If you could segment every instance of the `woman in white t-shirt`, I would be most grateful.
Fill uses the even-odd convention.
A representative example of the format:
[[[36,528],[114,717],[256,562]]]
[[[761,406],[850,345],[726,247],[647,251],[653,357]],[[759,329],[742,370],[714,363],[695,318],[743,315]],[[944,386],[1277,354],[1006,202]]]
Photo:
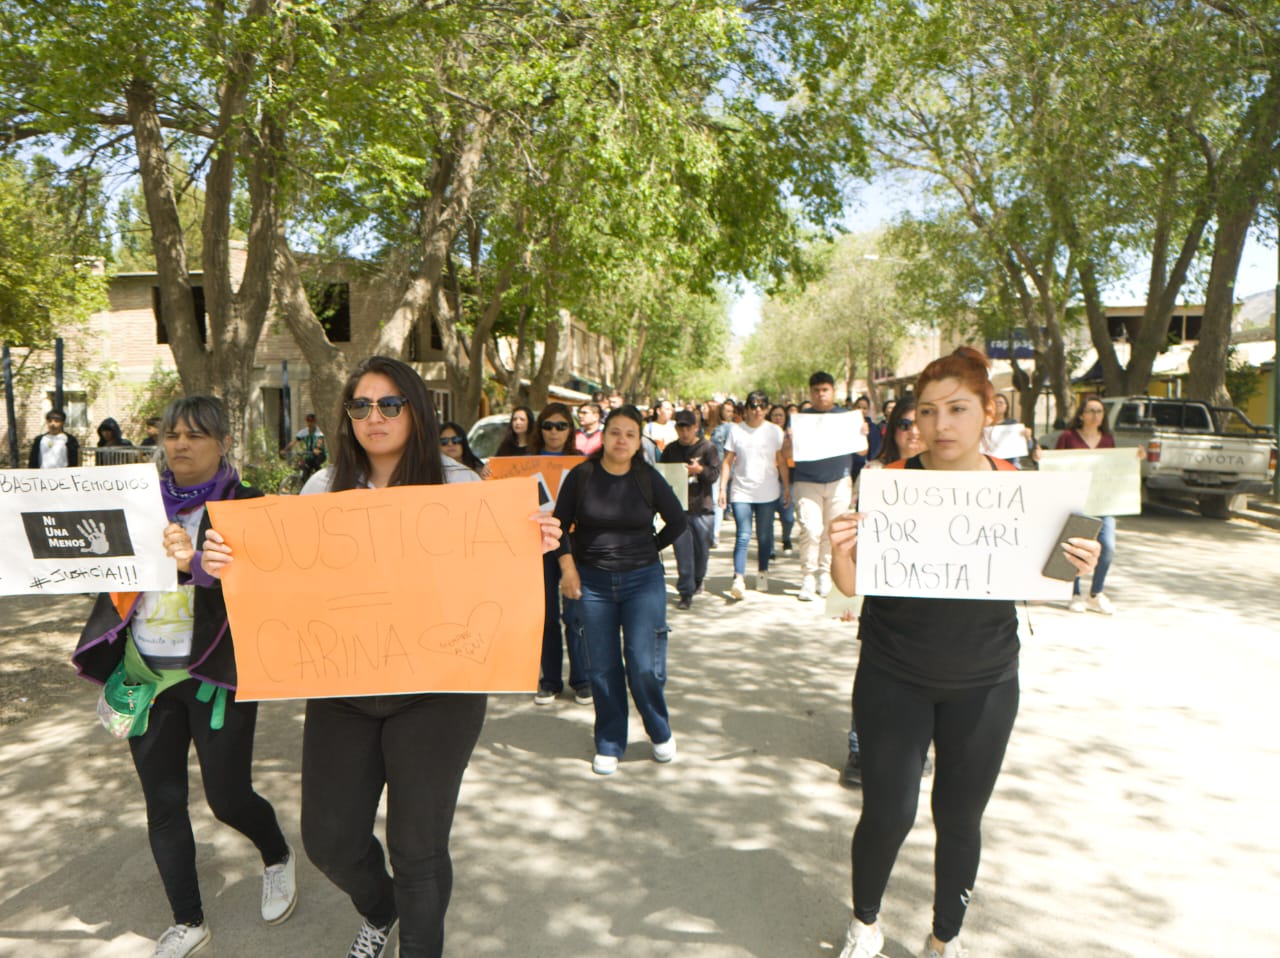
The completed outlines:
[[[790,481],[783,453],[784,432],[766,419],[769,402],[767,394],[754,390],[747,397],[744,421],[733,426],[726,443],[721,475],[719,506],[724,507],[729,500],[727,489],[732,478],[732,498],[730,503],[737,528],[734,552],[734,577],[730,592],[735,599],[743,599],[745,592],[745,570],[753,520],[756,527],[758,555],[757,591],[768,592],[767,569],[773,546],[773,522],[777,505],[780,501],[784,507],[790,503]]]

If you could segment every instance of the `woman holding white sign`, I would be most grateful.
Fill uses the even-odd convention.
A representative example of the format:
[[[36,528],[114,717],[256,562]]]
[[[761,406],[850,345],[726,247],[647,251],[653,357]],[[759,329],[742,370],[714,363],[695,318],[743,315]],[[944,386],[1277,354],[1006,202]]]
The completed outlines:
[[[449,837],[462,777],[484,721],[487,699],[481,694],[402,694],[308,700],[304,730],[302,780],[302,834],[308,857],[348,896],[363,919],[347,958],[381,958],[398,923],[401,955],[405,958],[435,958],[443,953],[444,921],[452,889]],[[371,357],[355,369],[342,389],[342,417],[333,465],[310,478],[302,494],[480,480],[474,471],[440,453],[438,418],[424,383],[413,367],[388,357]],[[383,848],[372,831],[384,786],[388,793],[386,840],[394,877],[388,873]],[[539,513],[531,517],[542,525],[544,552],[556,548],[560,533],[555,518]],[[218,557],[218,575],[232,557],[216,531],[209,531],[205,554]]]
[[[154,696],[129,727],[107,726],[127,736],[146,804],[149,841],[175,921],[159,940],[154,953],[157,958],[182,958],[205,947],[212,937],[203,911],[196,866],[196,848],[188,809],[188,760],[193,744],[199,759],[206,798],[215,816],[253,841],[264,863],[261,917],[272,925],[288,919],[296,903],[295,862],[270,803],[253,790],[251,771],[258,704],[235,701],[236,671],[226,607],[211,563],[193,545],[209,527],[206,502],[260,497],[263,493],[244,485],[224,455],[232,442],[224,405],[214,397],[194,396],[173,401],[162,416],[162,494],[169,521],[164,537],[166,553],[176,561],[179,573],[177,591],[100,594],[72,659],[82,675],[111,689],[120,683],[134,695]]]
[[[958,936],[978,871],[982,816],[997,779],[1019,702],[1017,618],[1013,601],[866,596],[860,618],[861,651],[854,686],[854,709],[860,747],[863,805],[852,843],[854,908],[841,958],[873,958],[885,945],[878,914],[895,858],[915,819],[923,766],[931,742],[936,752],[932,807],[937,836],[933,925],[922,952],[924,958],[955,958],[963,954]],[[995,416],[987,359],[976,350],[964,347],[930,364],[917,379],[915,420],[926,449],[916,456],[890,464],[887,468],[946,470],[1012,470],[1012,465],[982,453],[983,430]],[[847,596],[855,593],[856,553],[860,514],[845,514],[831,523],[833,581]],[[1072,539],[1062,545],[1066,557],[1082,574],[1093,570],[1100,547],[1093,540]]]

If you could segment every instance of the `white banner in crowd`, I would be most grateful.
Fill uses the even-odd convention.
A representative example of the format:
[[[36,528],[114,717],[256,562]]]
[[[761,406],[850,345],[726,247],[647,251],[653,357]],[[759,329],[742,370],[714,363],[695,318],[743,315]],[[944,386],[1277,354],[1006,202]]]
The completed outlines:
[[[1085,514],[1095,516],[1137,515],[1141,513],[1141,461],[1134,447],[1085,450],[1042,450],[1039,465],[1040,472],[1071,473],[1088,473],[1093,477],[1084,509]]]
[[[792,458],[795,462],[812,461],[865,452],[868,448],[868,439],[863,433],[864,418],[858,409],[849,412],[811,413],[796,413],[791,416]]]
[[[163,531],[167,521],[160,490],[160,477],[154,465],[141,464],[104,467],[30,470],[0,470],[0,538],[0,594],[60,594],[111,591],[172,591],[177,585],[175,562],[164,554]]]
[[[685,463],[656,463],[655,468],[663,477],[671,487],[680,503],[682,511],[688,511],[688,498],[689,474]]]
[[[1042,577],[1041,570],[1053,551],[1059,551],[1059,536],[1067,516],[1083,511],[1088,485],[1079,475],[1004,471],[955,472],[930,470],[882,469],[862,471],[858,509],[863,514],[857,545],[857,588],[858,594],[939,598],[1065,600],[1071,595],[1071,583]]]
[[[1025,427],[1020,423],[1001,424],[984,428],[985,451],[998,458],[1010,460],[1025,457],[1030,453],[1025,434]]]

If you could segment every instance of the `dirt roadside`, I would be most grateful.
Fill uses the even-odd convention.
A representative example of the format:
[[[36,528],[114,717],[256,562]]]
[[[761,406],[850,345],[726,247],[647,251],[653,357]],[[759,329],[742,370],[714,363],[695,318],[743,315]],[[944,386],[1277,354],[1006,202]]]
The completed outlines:
[[[93,599],[83,595],[0,597],[0,726],[15,725],[37,716],[47,709],[84,694],[85,682],[78,678],[70,660],[71,652],[92,607]]]

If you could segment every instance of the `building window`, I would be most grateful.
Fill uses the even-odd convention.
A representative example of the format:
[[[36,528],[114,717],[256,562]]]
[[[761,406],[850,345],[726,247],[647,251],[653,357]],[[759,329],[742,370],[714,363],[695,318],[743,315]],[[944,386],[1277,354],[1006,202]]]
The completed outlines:
[[[351,320],[349,283],[329,283],[318,289],[308,289],[308,297],[313,311],[323,327],[330,342],[335,343],[347,343],[351,341]]]
[[[201,345],[207,344],[207,319],[203,286],[191,286],[193,301],[194,315],[199,331]],[[168,344],[170,341],[164,319],[160,287],[152,287],[153,299],[153,310],[156,321],[156,344]]]
[[[63,390],[63,411],[66,415],[65,430],[74,433],[89,428],[87,394],[82,390]],[[55,408],[55,391],[50,389],[46,393],[49,409]]]
[[[438,417],[441,422],[453,420],[451,394],[446,390],[429,389],[431,399],[437,412]]]

